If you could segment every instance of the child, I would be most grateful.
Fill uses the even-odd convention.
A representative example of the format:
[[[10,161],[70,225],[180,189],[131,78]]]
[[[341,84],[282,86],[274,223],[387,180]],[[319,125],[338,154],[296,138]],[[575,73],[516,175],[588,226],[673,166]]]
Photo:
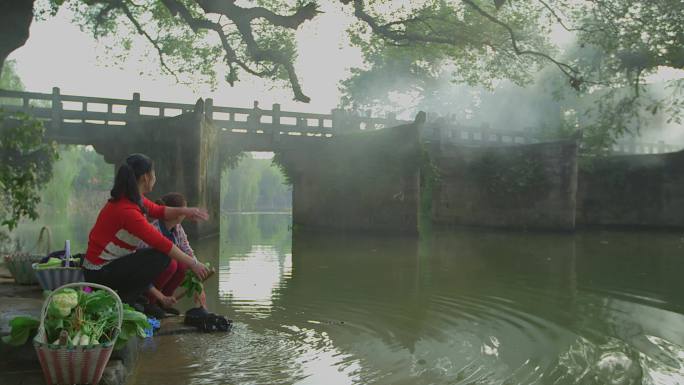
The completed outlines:
[[[148,298],[150,302],[151,314],[157,318],[162,318],[167,313],[177,315],[181,313],[172,306],[177,302],[173,295],[174,292],[182,282],[189,266],[182,262],[171,260],[167,268],[156,277],[153,284],[148,293]],[[165,238],[169,240],[177,247],[196,261],[198,261],[188,241],[187,236],[181,224],[185,216],[180,216],[172,219],[154,220],[152,224]],[[187,207],[187,202],[184,196],[179,193],[172,192],[163,196],[157,203],[169,207],[175,207],[182,208]],[[206,308],[206,295],[204,291],[199,296],[195,295],[195,300],[201,307]],[[142,241],[137,248],[146,248],[150,247]]]

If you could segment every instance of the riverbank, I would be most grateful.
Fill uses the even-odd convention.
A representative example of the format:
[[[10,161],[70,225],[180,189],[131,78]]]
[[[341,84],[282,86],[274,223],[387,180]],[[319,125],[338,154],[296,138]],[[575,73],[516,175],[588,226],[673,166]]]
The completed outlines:
[[[155,332],[154,338],[144,340],[133,337],[125,348],[113,351],[100,383],[106,385],[124,385],[129,382],[136,369],[140,355],[149,354],[155,350],[158,344],[164,344],[167,339],[179,334],[197,333],[197,328],[184,326],[182,316],[164,318],[161,323],[161,328]],[[0,338],[10,333],[9,321],[15,317],[24,315],[39,319],[43,301],[43,291],[39,285],[18,285],[2,262],[0,262]],[[0,342],[0,385],[40,385],[45,384],[41,367],[32,343],[29,342],[20,347],[13,347]]]

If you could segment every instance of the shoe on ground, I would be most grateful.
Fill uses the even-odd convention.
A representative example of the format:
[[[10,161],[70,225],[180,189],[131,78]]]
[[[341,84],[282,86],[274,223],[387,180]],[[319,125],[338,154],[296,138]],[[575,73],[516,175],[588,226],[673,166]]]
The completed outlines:
[[[134,310],[140,312],[140,313],[144,313],[145,311],[145,305],[141,303],[137,302],[134,302],[131,306]]]
[[[232,328],[232,321],[223,316],[207,312],[206,309],[200,307],[188,310],[185,314],[184,324],[196,327],[201,331],[208,332],[218,332],[216,331],[229,332]]]
[[[168,307],[160,306],[162,310],[169,314],[176,316],[180,315],[180,311],[177,309],[172,307]]]
[[[149,316],[157,319],[161,319],[166,317],[166,312],[160,307],[155,303],[151,304],[146,304],[144,307],[144,313]]]

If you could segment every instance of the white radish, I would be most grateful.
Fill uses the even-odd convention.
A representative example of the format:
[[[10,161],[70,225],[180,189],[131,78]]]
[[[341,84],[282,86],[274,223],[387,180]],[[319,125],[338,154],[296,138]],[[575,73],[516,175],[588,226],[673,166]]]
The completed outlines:
[[[79,343],[81,335],[79,330],[71,340],[71,345],[75,346],[79,345]]]
[[[90,339],[88,335],[86,334],[82,334],[80,338],[79,345],[89,345]]]

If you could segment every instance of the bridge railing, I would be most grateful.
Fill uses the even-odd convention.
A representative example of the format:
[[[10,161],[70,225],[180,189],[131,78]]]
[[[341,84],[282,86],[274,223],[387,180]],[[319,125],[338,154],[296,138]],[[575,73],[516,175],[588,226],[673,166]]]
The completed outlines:
[[[488,126],[468,126],[453,124],[446,124],[442,122],[429,122],[425,127],[423,134],[424,139],[448,143],[472,145],[476,146],[493,145],[509,145],[538,143],[553,140],[538,133],[533,130],[526,131],[516,130],[506,130],[494,129]],[[657,154],[677,151],[682,149],[682,146],[667,144],[663,141],[654,142],[640,141],[633,139],[622,139],[612,145],[612,152],[616,154]]]
[[[667,144],[663,141],[653,142],[642,142],[630,140],[621,140],[614,144],[612,147],[614,153],[623,154],[654,154],[678,151],[683,147]]]
[[[485,127],[466,126],[458,125],[445,126],[438,124],[429,124],[425,126],[424,135],[425,139],[435,140],[446,143],[454,143],[478,145],[499,144],[504,145],[527,144],[540,142],[539,138],[529,132],[513,130],[502,130]]]
[[[64,123],[86,123],[94,125],[124,125],[130,122],[176,116],[194,110],[195,105],[191,104],[163,102],[141,100],[139,93],[134,93],[131,99],[88,97],[62,94],[56,86],[51,93],[46,93],[0,90],[0,107],[12,111],[23,111],[48,122],[51,127],[57,127]],[[285,135],[327,137],[366,130],[372,130],[395,126],[406,123],[390,114],[384,118],[366,116],[362,117],[337,109],[330,114],[323,114],[282,111],[279,104],[273,104],[271,109],[252,108],[245,108],[214,106],[212,98],[204,99],[204,115],[224,132],[258,135]],[[533,131],[514,131],[493,129],[487,126],[466,126],[445,122],[431,122],[425,125],[423,137],[430,140],[476,145],[506,145],[536,143],[544,140]],[[661,141],[656,143],[622,140],[613,145],[614,153],[635,154],[661,153],[679,150],[681,146],[668,145]]]
[[[62,94],[56,86],[51,94],[46,93],[0,90],[0,106],[6,110],[27,112],[33,116],[50,122],[53,127],[63,123],[84,123],[106,125],[124,125],[129,122],[175,116],[194,110],[195,105],[141,100],[139,93],[134,93],[132,99],[123,99],[79,96]],[[333,110],[332,114],[322,114],[282,111],[277,103],[270,109],[213,106],[213,99],[204,99],[204,115],[224,132],[255,134],[297,135],[327,137],[356,131],[376,129],[398,125],[404,123],[390,115],[386,118],[352,116],[338,110]]]

